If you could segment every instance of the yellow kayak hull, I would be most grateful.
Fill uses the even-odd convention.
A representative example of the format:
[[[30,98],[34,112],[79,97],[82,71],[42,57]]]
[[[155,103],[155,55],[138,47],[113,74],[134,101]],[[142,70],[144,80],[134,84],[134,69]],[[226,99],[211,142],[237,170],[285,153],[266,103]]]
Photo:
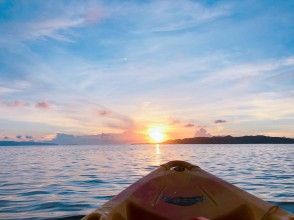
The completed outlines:
[[[171,161],[161,166],[126,189],[92,213],[83,218],[85,220],[198,220],[203,219],[218,220],[294,220],[293,216],[280,208],[264,201],[203,170],[199,167],[183,161]]]

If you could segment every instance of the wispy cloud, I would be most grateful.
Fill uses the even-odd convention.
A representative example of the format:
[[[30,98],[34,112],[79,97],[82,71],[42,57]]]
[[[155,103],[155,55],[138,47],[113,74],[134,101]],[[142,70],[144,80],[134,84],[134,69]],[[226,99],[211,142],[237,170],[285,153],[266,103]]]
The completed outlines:
[[[104,124],[107,126],[111,128],[127,130],[132,128],[134,125],[134,121],[129,117],[120,113],[115,112],[105,108],[103,109],[101,109],[95,110],[95,114],[101,117],[108,119],[108,121]],[[109,119],[111,120],[113,121],[109,121]]]
[[[32,39],[49,38],[56,40],[65,41],[71,42],[70,38],[69,38],[64,34],[62,34],[62,31],[82,25],[84,21],[83,19],[72,19],[74,20],[66,19],[51,19],[53,20],[48,20],[30,23],[24,26],[25,31],[23,32],[23,36],[24,40],[28,39]],[[20,29],[19,27],[18,30]]]
[[[112,115],[112,112],[108,110],[102,109],[101,110],[97,110],[97,114],[100,116],[106,117]]]
[[[19,90],[16,89],[10,88],[2,86],[0,86],[0,95],[10,93],[17,91]]]
[[[171,118],[173,117],[169,118],[169,123],[172,125],[176,125],[182,123],[181,120],[180,120],[176,118]]]
[[[219,119],[214,121],[215,124],[226,123],[228,121],[225,120]]]
[[[188,123],[183,126],[189,128],[191,127],[195,127],[195,124],[189,123]]]
[[[48,102],[44,101],[42,101],[34,103],[29,103],[31,102],[17,100],[13,101],[5,101],[5,100],[0,102],[0,107],[3,106],[3,107],[12,108],[22,108],[26,107],[28,108],[32,106],[33,106],[38,109],[48,109],[50,108],[50,104]]]
[[[286,71],[290,71],[294,69],[294,58],[291,56],[280,59],[274,59],[268,60],[261,62],[256,62],[240,64],[231,66],[227,68],[213,72],[213,74],[211,74],[201,82],[204,83],[208,83],[215,82],[224,81],[231,80],[229,81],[237,80],[241,80],[253,78],[260,75],[272,73],[272,71],[275,71],[275,74],[286,68],[292,68]]]
[[[9,107],[18,107],[16,108],[23,107],[27,107],[31,105],[27,102],[21,101],[15,100],[17,101],[3,101],[0,103],[4,106]]]
[[[49,109],[50,107],[49,103],[44,101],[40,102],[37,102],[35,105],[36,108],[43,109]]]
[[[231,12],[230,5],[219,4],[209,5],[205,5],[200,2],[193,1],[189,0],[184,0],[179,4],[175,4],[170,1],[156,1],[151,3],[147,3],[138,6],[134,5],[128,7],[132,9],[131,13],[137,13],[137,15],[139,11],[145,29],[140,28],[144,32],[172,32],[184,30],[189,29],[202,24],[213,21],[221,17],[228,16]]]
[[[27,20],[22,20],[14,19],[14,21],[8,22],[0,25],[0,29],[1,33],[5,33],[0,37],[0,46],[7,47],[12,43],[21,42],[29,40],[44,39],[50,39],[60,41],[69,42],[73,42],[73,35],[71,32],[72,29],[90,25],[97,22],[102,19],[107,14],[103,12],[103,5],[94,3],[88,4],[87,3],[82,6],[75,6],[71,4],[55,3],[44,2],[44,4],[35,4],[35,6],[38,10],[42,10],[42,15],[40,15],[33,13],[34,17]],[[56,7],[52,9],[51,3]],[[14,16],[18,16],[15,13]]]

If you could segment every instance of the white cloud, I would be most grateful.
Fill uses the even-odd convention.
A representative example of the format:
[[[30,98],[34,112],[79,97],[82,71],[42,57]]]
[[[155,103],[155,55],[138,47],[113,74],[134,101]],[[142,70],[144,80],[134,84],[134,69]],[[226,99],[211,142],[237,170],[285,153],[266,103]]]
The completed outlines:
[[[184,0],[176,4],[171,1],[155,1],[151,3],[135,6],[137,5],[128,5],[128,8],[131,14],[135,14],[138,13],[141,17],[140,22],[144,29],[139,27],[136,31],[137,33],[160,32],[170,32],[183,30],[191,28],[209,22],[213,21],[221,17],[228,16],[231,12],[231,6],[227,4],[216,4],[212,6],[205,5],[199,2],[188,0]]]
[[[225,81],[229,80],[230,81],[238,79],[251,78],[253,78],[259,75],[265,74],[271,71],[276,71],[285,67],[290,67],[294,69],[294,57],[290,56],[285,58],[272,60],[268,60],[250,63],[236,64],[227,68],[222,69],[213,71],[209,76],[204,79],[203,79],[202,83],[207,83]]]
[[[81,27],[95,23],[103,19],[107,14],[103,12],[102,5],[94,4],[86,4],[79,5],[71,4],[65,5],[56,3],[55,8],[53,6],[49,6],[50,2],[42,2],[45,4],[40,4],[38,10],[42,11],[42,14],[32,13],[32,18],[20,21],[19,20],[6,22],[0,25],[0,30],[2,34],[0,37],[0,47],[9,47],[17,43],[37,39],[51,39],[59,41],[72,42],[74,41],[71,30],[75,28]],[[15,13],[14,16],[18,16]]]
[[[80,18],[76,19],[66,19],[62,18],[60,19],[53,19],[29,23],[23,26],[24,30],[23,35],[24,39],[31,39],[50,38],[56,40],[62,41],[66,41],[70,42],[73,41],[61,32],[63,31],[72,28],[81,26],[84,22],[84,19]]]

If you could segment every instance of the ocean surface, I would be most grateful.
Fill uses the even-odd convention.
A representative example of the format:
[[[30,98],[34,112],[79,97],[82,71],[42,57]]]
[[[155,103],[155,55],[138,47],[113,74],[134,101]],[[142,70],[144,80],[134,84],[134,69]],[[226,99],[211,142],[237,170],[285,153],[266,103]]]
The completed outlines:
[[[111,198],[125,188],[153,170],[160,164],[173,160],[184,160],[196,164],[215,175],[226,180],[251,193],[267,201],[274,202],[293,213],[294,209],[294,145],[116,145],[114,146],[15,146],[0,147],[0,219],[77,219],[90,212]]]

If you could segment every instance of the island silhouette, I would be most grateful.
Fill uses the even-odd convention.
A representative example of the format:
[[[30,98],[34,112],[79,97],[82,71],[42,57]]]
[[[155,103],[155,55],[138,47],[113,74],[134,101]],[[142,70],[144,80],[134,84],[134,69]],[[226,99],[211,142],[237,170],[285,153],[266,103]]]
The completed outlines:
[[[244,136],[234,137],[229,135],[227,136],[222,136],[202,137],[198,137],[179,139],[167,140],[169,141],[164,142],[164,144],[294,144],[294,140],[293,138],[281,137],[274,137],[261,135],[251,136]]]
[[[56,145],[55,143],[47,142],[42,142],[26,141],[0,141],[0,146],[30,146],[43,145],[41,146],[46,145]]]

